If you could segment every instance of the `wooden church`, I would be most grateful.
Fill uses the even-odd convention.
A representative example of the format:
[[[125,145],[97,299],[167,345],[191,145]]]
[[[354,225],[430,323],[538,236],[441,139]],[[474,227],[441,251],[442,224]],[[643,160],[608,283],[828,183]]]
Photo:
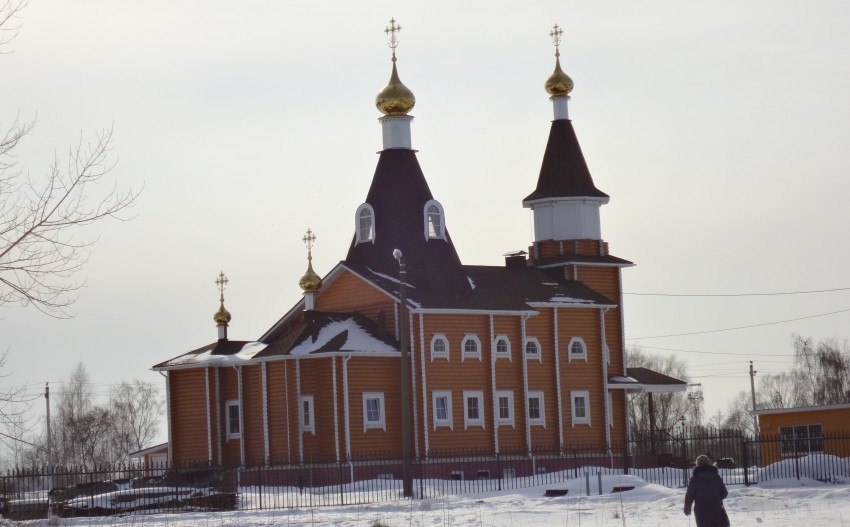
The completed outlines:
[[[621,270],[633,263],[611,255],[601,235],[600,209],[610,198],[594,185],[567,111],[573,82],[560,68],[557,48],[561,31],[555,25],[556,64],[545,85],[555,112],[535,189],[521,201],[534,215],[534,240],[527,252],[506,255],[504,267],[462,264],[447,228],[442,204],[432,195],[411,143],[413,93],[398,79],[394,20],[388,29],[393,50],[391,81],[376,97],[384,144],[365,201],[355,210],[353,239],[345,257],[324,277],[317,276],[310,263],[300,282],[304,297],[256,342],[234,341],[226,337],[230,314],[224,309],[224,274],[218,277],[222,292],[217,341],[153,366],[167,375],[169,454],[174,465],[201,463],[230,466],[340,462],[378,456],[398,458],[404,442],[417,459],[447,457],[460,448],[484,454],[556,452],[581,444],[622,448],[627,438],[626,392],[654,389],[638,375],[628,376],[624,354]],[[314,238],[309,231],[305,239],[309,249]]]

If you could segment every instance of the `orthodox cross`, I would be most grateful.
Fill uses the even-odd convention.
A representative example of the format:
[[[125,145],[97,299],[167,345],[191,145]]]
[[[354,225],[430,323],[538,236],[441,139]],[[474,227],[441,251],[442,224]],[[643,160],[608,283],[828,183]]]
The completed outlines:
[[[396,59],[395,54],[395,50],[398,45],[398,40],[396,34],[402,29],[400,25],[397,24],[394,18],[391,18],[390,25],[385,28],[384,32],[390,37],[389,46],[393,51],[393,56],[392,60],[395,62]]]
[[[229,281],[225,274],[221,271],[214,283],[219,288],[220,292],[220,301],[223,302],[223,293]]]
[[[308,229],[302,240],[305,244],[308,250],[308,262],[311,262],[312,258],[311,254],[311,250],[314,244],[316,237],[314,233],[308,227]]]
[[[561,40],[561,36],[563,33],[563,29],[558,26],[560,25],[555,24],[549,34],[550,38],[551,37],[556,48],[556,57],[559,57],[559,47]]]

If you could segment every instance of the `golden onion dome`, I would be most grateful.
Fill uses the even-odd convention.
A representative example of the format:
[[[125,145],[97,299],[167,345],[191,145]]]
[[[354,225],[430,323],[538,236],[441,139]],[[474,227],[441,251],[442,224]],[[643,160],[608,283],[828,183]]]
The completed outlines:
[[[395,62],[393,58],[393,65],[391,77],[388,84],[378,94],[375,101],[376,107],[385,115],[393,116],[406,115],[415,106],[415,98],[412,92],[400,81]]]
[[[214,321],[219,325],[227,325],[231,320],[231,316],[230,312],[226,310],[222,302],[218,311],[214,315]]]
[[[574,84],[572,79],[562,70],[559,62],[559,58],[556,58],[556,66],[554,71],[550,77],[546,81],[544,85],[547,92],[554,97],[559,97],[566,96],[573,90]]]
[[[311,263],[308,263],[308,269],[299,281],[299,285],[305,293],[314,293],[318,291],[322,284],[322,280],[313,270]]]

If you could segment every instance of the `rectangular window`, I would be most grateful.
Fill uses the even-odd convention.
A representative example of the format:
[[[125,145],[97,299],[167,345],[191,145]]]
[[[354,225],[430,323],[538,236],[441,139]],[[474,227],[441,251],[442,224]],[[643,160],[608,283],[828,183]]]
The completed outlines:
[[[227,437],[228,439],[239,438],[241,437],[240,417],[240,409],[238,400],[228,400],[226,403],[226,425]]]
[[[432,394],[433,418],[434,422],[434,429],[440,426],[452,428],[451,395],[451,391],[434,391]]]
[[[822,425],[818,424],[800,425],[785,427],[779,427],[779,434],[781,441],[781,454],[784,456],[803,455],[823,452],[823,436]]]
[[[571,391],[571,398],[572,422],[573,426],[579,424],[585,424],[590,425],[590,416],[589,395],[589,391]]]
[[[472,426],[479,426],[484,427],[483,402],[483,392],[479,391],[464,391],[464,422],[465,428]]]
[[[365,392],[363,395],[363,404],[364,430],[378,428],[386,431],[384,398],[384,394],[379,392]]]
[[[528,413],[529,424],[534,425],[545,425],[544,402],[544,397],[543,392],[528,392]]]
[[[496,405],[496,411],[495,413],[498,424],[503,425],[514,425],[514,416],[513,391],[495,391]]]
[[[314,399],[312,395],[307,395],[299,397],[301,414],[300,416],[301,422],[301,432],[303,433],[307,432],[315,434],[314,411]]]

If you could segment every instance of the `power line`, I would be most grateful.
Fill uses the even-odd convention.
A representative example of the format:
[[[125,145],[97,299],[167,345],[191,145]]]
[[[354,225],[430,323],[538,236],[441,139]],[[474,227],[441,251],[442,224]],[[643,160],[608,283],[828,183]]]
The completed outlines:
[[[644,296],[675,297],[741,297],[764,296],[773,296],[792,295],[811,294],[844,291],[850,290],[850,286],[845,288],[837,288],[817,290],[796,291],[782,292],[748,293],[709,294],[702,294],[696,293],[692,294],[682,293],[652,293],[624,292],[623,295]]]
[[[707,351],[691,350],[675,348],[671,348],[648,346],[640,344],[640,349],[652,349],[657,350],[699,354],[720,355],[730,355],[741,356],[742,352],[725,352]],[[793,358],[793,354],[758,354],[757,357],[774,357]],[[649,339],[654,337],[645,337]],[[633,339],[625,339],[629,341]]]
[[[649,336],[645,337],[633,337],[624,340],[636,340],[662,338],[697,335],[731,331],[774,325],[827,316],[841,313],[850,312],[850,308],[830,312],[778,321],[768,322],[735,327],[718,329],[701,331],[662,335]]]

